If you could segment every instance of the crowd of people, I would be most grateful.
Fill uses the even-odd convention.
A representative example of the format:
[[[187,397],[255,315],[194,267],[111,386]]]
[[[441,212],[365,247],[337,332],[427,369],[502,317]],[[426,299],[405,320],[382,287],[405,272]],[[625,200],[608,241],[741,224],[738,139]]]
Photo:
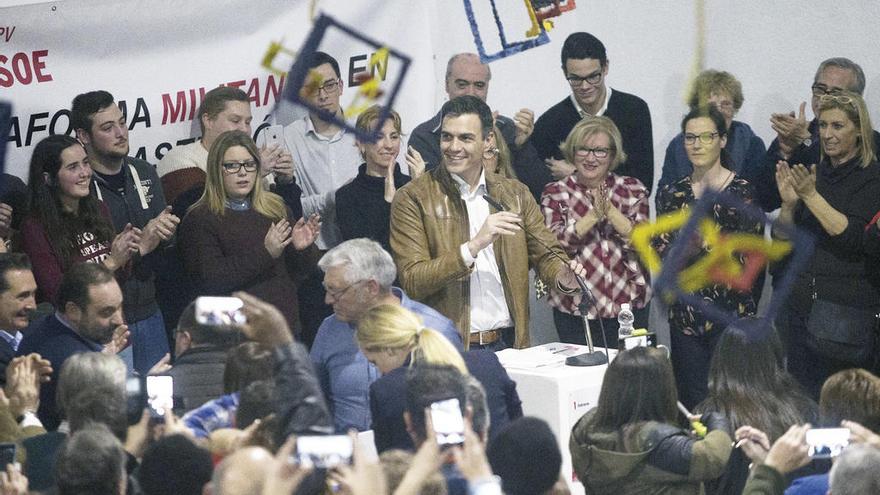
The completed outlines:
[[[397,111],[374,106],[358,115],[356,129],[377,136],[370,142],[337,125],[343,82],[337,60],[322,51],[308,56],[309,81],[299,93],[313,105],[308,114],[283,129],[281,142],[252,137],[250,102],[243,90],[223,86],[205,93],[198,111],[202,139],[170,150],[156,166],[129,156],[128,122],[111,94],[100,89],[75,96],[69,115],[77,137],[50,136],[35,145],[26,183],[7,174],[0,190],[0,441],[14,446],[15,459],[0,476],[0,493],[119,494],[245,494],[336,493],[567,494],[557,435],[540,419],[524,417],[522,400],[495,351],[529,347],[530,270],[550,306],[560,341],[617,347],[619,311],[629,305],[637,327],[648,327],[652,276],[630,242],[634,228],[649,221],[655,164],[650,112],[645,100],[606,85],[609,68],[605,46],[594,35],[578,31],[561,48],[561,68],[572,92],[542,115],[524,107],[511,118],[493,112],[486,103],[492,72],[474,53],[451,57],[444,78],[449,99],[433,118],[412,128],[402,167],[399,159],[405,127]],[[745,287],[713,283],[692,293],[730,317],[721,322],[690,302],[662,301],[670,325],[671,349],[637,348],[620,352],[607,368],[597,404],[573,425],[569,447],[575,472],[588,493],[880,493],[880,380],[876,373],[880,306],[880,141],[864,101],[865,77],[859,65],[843,57],[822,61],[812,84],[812,122],[800,111],[769,116],[776,136],[769,147],[736,115],[744,100],[742,84],[730,72],[707,70],[697,76],[680,133],[668,145],[655,198],[657,215],[689,211],[705,197],[717,232],[789,239],[795,227],[817,242],[774,321],[757,316],[765,273]],[[711,243],[666,231],[650,243],[662,259],[678,249],[690,263],[711,254]],[[834,463],[810,458],[810,425],[844,428],[847,447],[835,450]],[[199,312],[199,296],[232,296],[240,300],[242,320],[207,322]],[[173,381],[173,406],[150,402],[149,380],[166,375]],[[775,288],[789,264],[786,258],[769,266]],[[772,225],[750,212],[778,210]]]

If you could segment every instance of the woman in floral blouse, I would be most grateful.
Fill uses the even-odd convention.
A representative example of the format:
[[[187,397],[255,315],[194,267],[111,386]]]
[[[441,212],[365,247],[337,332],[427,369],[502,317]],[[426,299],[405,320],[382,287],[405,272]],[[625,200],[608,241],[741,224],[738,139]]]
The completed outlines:
[[[752,185],[733,172],[729,156],[724,149],[727,131],[723,115],[712,106],[694,109],[684,117],[682,123],[685,151],[694,168],[691,174],[663,187],[657,194],[657,216],[680,210],[699,200],[705,192],[721,191],[745,203],[752,203],[755,194]],[[689,409],[706,398],[709,365],[715,345],[724,327],[708,319],[697,308],[677,302],[670,305],[668,314],[672,348],[671,356],[680,399]],[[757,302],[754,290],[739,291],[722,284],[716,284],[698,290],[695,294],[726,312],[742,317],[756,314]],[[722,232],[745,232],[762,235],[763,222],[745,216],[734,207],[715,204],[712,209],[712,218],[720,227]],[[675,239],[675,233],[662,235],[654,240],[654,247],[664,258]],[[707,253],[705,246],[690,259],[694,261]]]
[[[619,130],[608,117],[588,117],[578,123],[561,146],[565,159],[577,167],[574,174],[560,181],[548,184],[543,191],[541,203],[546,222],[570,257],[580,262],[588,271],[586,282],[596,301],[588,309],[593,344],[604,345],[599,323],[600,318],[605,330],[605,340],[610,348],[617,348],[618,328],[617,316],[623,303],[630,304],[635,317],[635,328],[647,327],[649,302],[651,293],[647,274],[628,240],[634,225],[648,220],[649,209],[647,188],[636,178],[616,175],[612,171],[626,159]],[[549,301],[554,309],[554,322],[562,342],[585,343],[586,338],[578,305],[581,301],[581,294],[569,295],[551,288]]]

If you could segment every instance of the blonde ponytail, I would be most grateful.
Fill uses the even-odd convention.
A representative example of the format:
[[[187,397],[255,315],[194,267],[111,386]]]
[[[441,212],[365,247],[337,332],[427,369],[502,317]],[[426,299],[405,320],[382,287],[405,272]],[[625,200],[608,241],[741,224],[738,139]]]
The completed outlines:
[[[360,347],[366,350],[395,349],[407,348],[413,353],[412,363],[421,362],[432,364],[453,366],[464,374],[468,374],[463,358],[456,348],[438,331],[424,327],[421,317],[399,305],[379,305],[369,310],[358,320],[356,338]]]

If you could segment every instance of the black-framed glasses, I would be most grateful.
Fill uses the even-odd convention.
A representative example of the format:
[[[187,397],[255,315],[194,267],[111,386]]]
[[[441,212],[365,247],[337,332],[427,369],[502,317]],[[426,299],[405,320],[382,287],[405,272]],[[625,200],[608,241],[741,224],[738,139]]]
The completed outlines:
[[[828,95],[833,95],[837,94],[842,90],[839,88],[829,88],[827,85],[819,83],[814,83],[811,87],[812,94],[817,97],[822,97]]]
[[[320,86],[316,87],[315,94],[319,93],[320,91],[324,91],[324,93],[330,95],[335,94],[338,89],[340,84],[338,79],[334,79],[324,83]]]
[[[239,173],[243,167],[246,172],[253,172],[257,170],[259,166],[258,162],[254,160],[248,160],[244,161],[235,162],[231,161],[222,163],[223,168],[226,173],[231,175]]]
[[[359,280],[351,283],[347,286],[341,289],[336,290],[332,290],[327,287],[326,284],[322,284],[327,295],[331,296],[335,300],[339,300],[350,288],[365,281],[366,280]]]
[[[716,132],[706,132],[699,134],[686,133],[684,136],[684,140],[687,145],[694,145],[698,138],[700,142],[705,145],[711,144],[714,141],[715,137],[719,136],[719,132],[715,131]]]
[[[570,74],[565,77],[571,87],[580,87],[585,81],[591,85],[596,85],[602,80],[603,74],[601,70],[584,77],[578,76],[579,75]]]
[[[609,154],[611,150],[608,148],[578,148],[575,152],[575,158],[586,159],[592,153],[594,157],[599,158],[606,158]]]

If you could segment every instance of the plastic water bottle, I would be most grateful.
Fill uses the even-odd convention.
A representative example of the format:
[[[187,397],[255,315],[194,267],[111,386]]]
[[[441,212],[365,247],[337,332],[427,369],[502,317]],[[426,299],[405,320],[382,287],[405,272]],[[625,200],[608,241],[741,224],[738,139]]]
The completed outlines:
[[[619,338],[623,338],[632,335],[633,331],[634,316],[628,303],[621,304],[621,309],[617,317],[619,325]]]

